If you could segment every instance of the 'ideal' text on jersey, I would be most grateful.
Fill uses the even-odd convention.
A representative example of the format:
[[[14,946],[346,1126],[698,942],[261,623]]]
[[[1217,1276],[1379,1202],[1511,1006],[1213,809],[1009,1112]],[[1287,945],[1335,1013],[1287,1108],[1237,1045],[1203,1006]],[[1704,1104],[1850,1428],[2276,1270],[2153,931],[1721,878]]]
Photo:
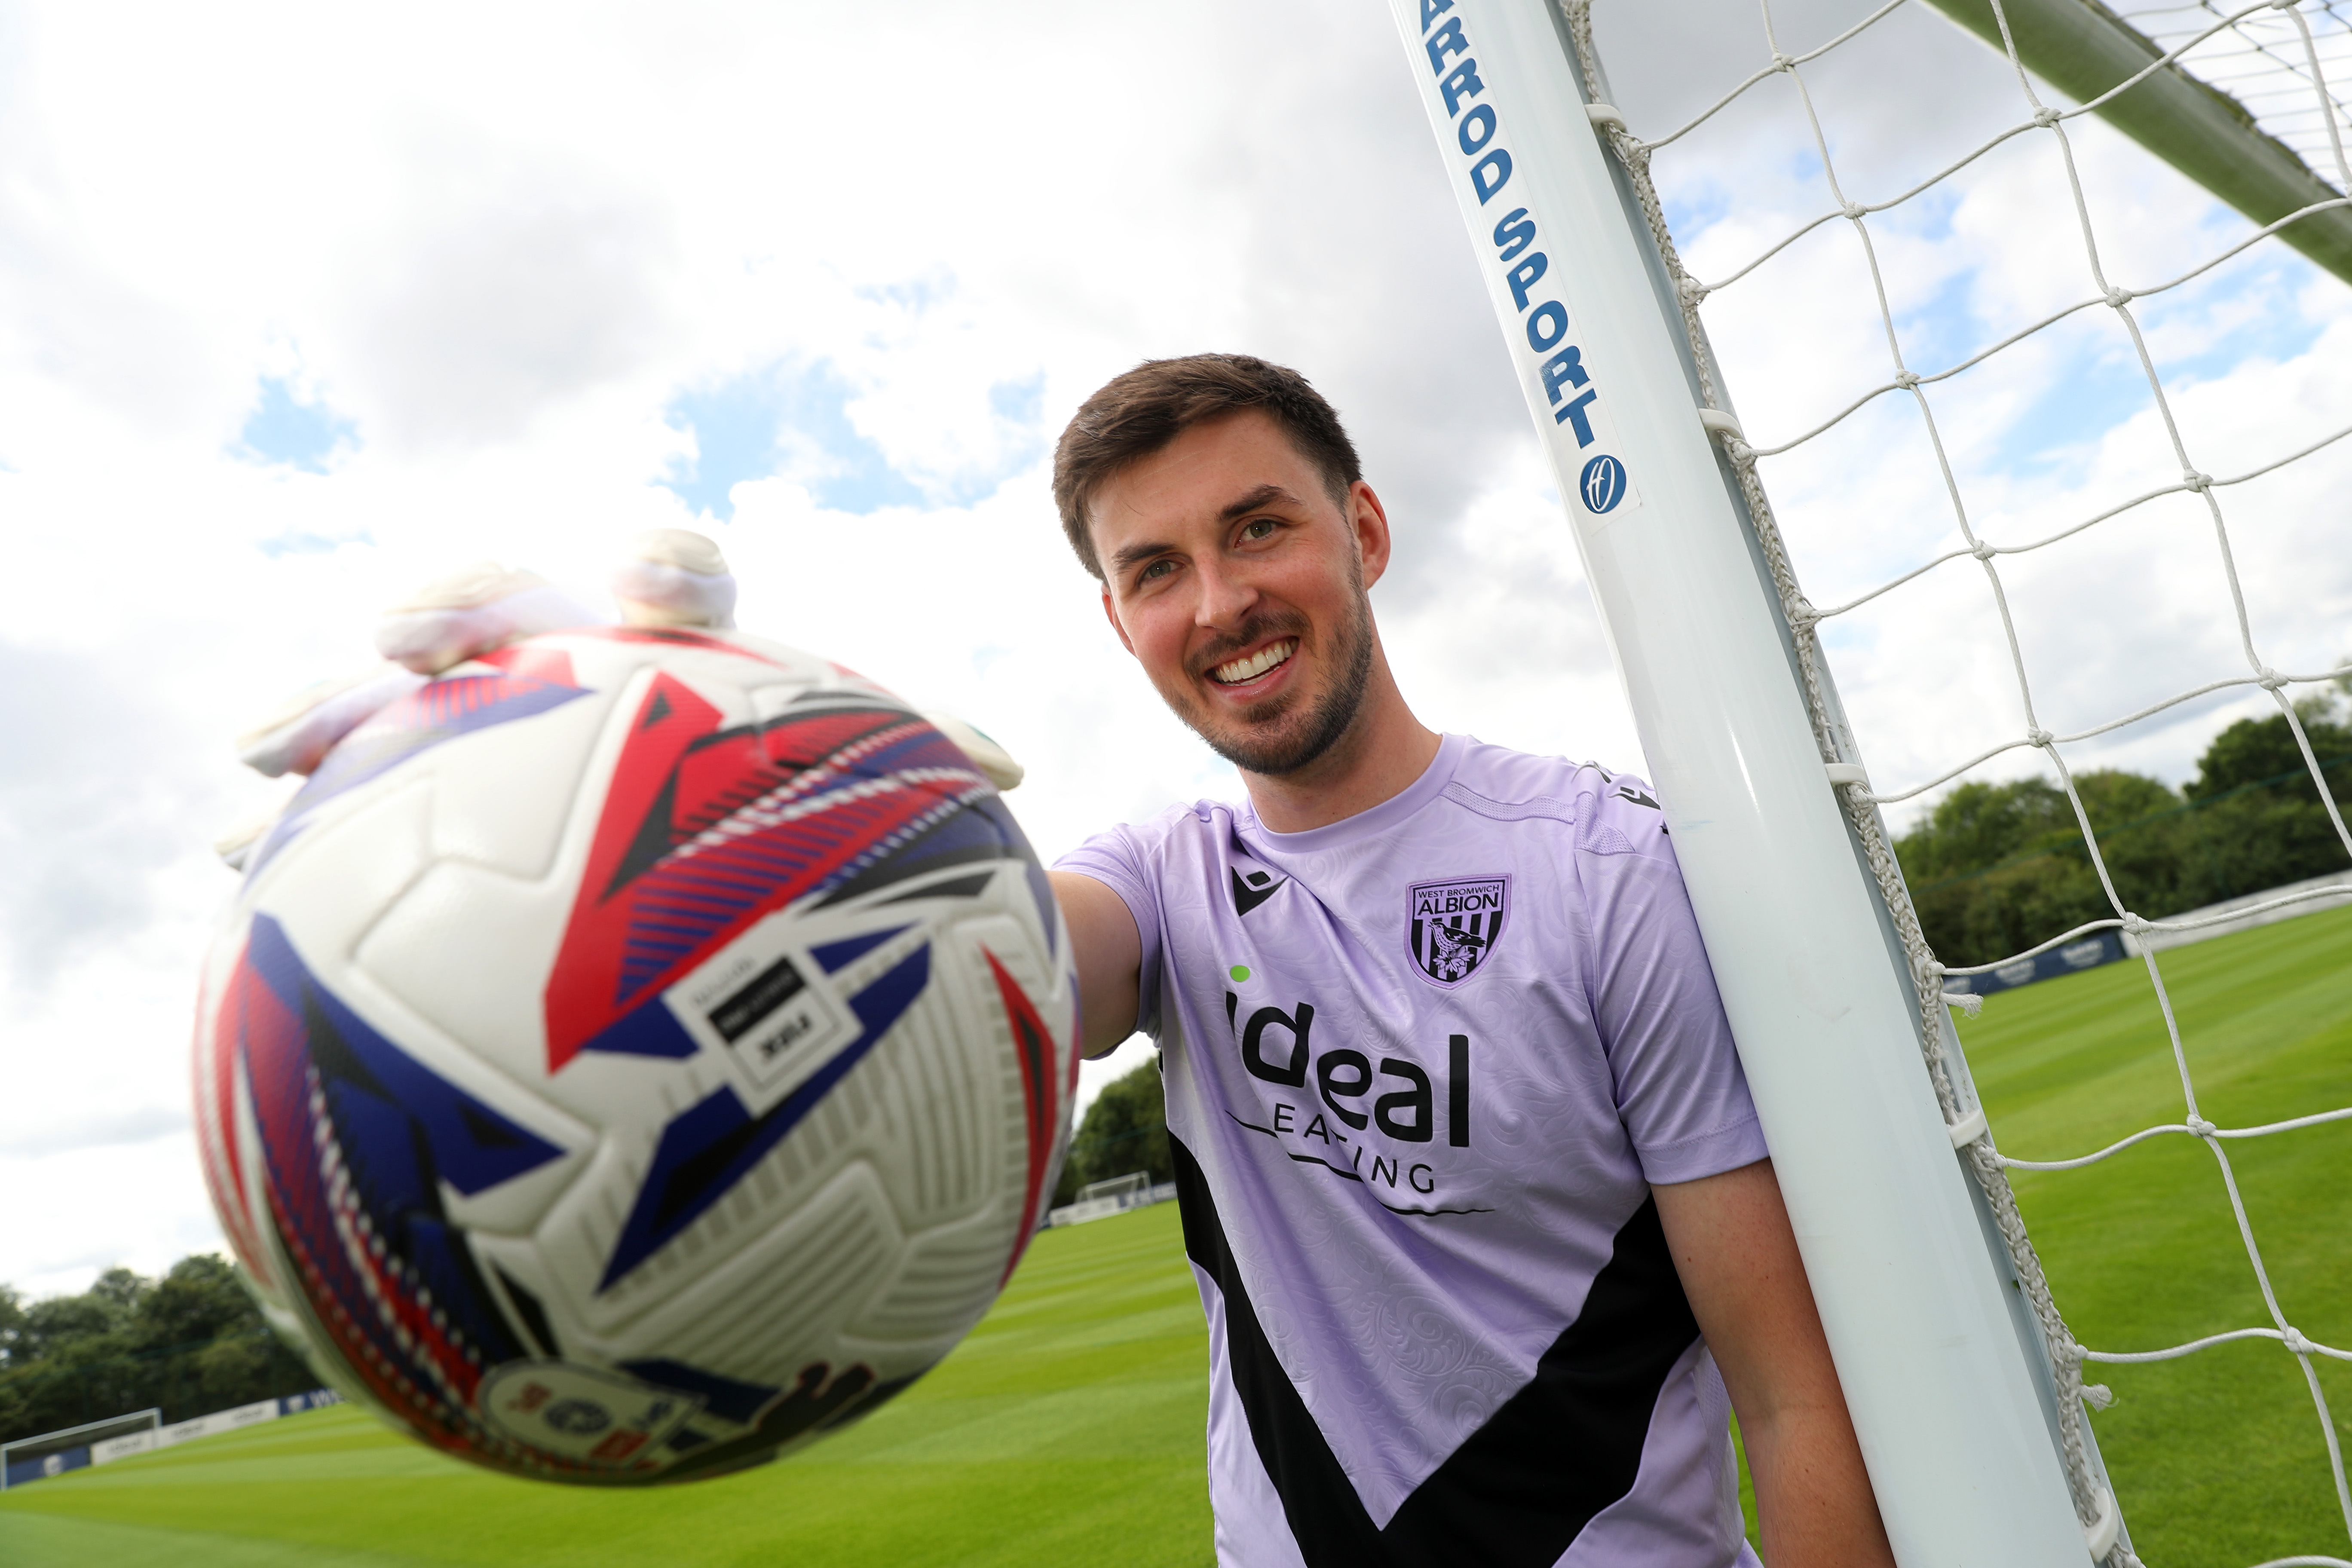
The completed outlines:
[[[1444,1144],[1460,1149],[1470,1146],[1470,1053],[1467,1035],[1451,1034],[1444,1043],[1442,1089],[1433,1092],[1431,1072],[1412,1058],[1383,1055],[1377,1061],[1351,1045],[1326,1043],[1320,1051],[1313,1044],[1314,1005],[1303,1000],[1289,1010],[1267,1005],[1239,1023],[1239,997],[1226,991],[1226,1018],[1246,1071],[1265,1082],[1301,1094],[1265,1099],[1264,1122],[1241,1122],[1251,1130],[1295,1145],[1292,1160],[1322,1166],[1342,1179],[1370,1183],[1376,1202],[1382,1188],[1394,1194],[1400,1184],[1425,1199],[1438,1193],[1441,1166],[1381,1144],[1428,1145],[1437,1141],[1442,1105]]]

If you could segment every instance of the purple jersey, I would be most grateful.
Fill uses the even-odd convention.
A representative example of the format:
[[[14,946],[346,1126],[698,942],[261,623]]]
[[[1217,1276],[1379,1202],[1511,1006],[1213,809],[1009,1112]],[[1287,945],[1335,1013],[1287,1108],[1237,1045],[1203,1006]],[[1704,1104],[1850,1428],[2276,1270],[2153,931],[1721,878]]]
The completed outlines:
[[[1449,1564],[1703,1568],[1754,1563],[1742,1538],[1722,1384],[1681,1290],[1648,1186],[1721,1173],[1767,1152],[1658,806],[1636,779],[1447,736],[1426,773],[1397,797],[1339,823],[1294,835],[1268,832],[1249,807],[1207,802],[1096,837],[1059,864],[1113,887],[1134,913],[1143,943],[1139,1026],[1159,1041],[1186,1240],[1209,1321],[1213,1367],[1207,1445],[1219,1563],[1232,1568]]]

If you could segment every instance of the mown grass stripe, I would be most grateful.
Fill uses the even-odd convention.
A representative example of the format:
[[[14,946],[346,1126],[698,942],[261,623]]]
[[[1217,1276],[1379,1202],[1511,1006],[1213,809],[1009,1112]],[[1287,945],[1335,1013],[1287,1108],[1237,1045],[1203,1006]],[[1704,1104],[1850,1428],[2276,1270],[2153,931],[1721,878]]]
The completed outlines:
[[[0,1500],[0,1561],[14,1568],[63,1568],[98,1562],[174,1568],[402,1568],[425,1564],[513,1568],[733,1568],[789,1563],[799,1568],[990,1568],[1043,1562],[1202,1568],[1212,1561],[1202,1444],[1207,1388],[1205,1334],[1172,1204],[1038,1237],[997,1309],[932,1375],[868,1420],[788,1460],[721,1479],[639,1492],[587,1491],[499,1478],[434,1454],[348,1407],[316,1413],[24,1488]]]

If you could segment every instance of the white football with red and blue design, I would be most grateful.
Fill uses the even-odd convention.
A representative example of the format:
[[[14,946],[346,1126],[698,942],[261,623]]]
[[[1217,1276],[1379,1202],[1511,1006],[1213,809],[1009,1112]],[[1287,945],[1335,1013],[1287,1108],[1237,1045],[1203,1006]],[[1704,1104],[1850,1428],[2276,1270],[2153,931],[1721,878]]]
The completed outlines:
[[[586,1483],[642,1484],[719,1473],[768,1458],[870,1411],[940,1360],[988,1308],[1040,1220],[1066,1141],[1078,1040],[1067,940],[1041,866],[991,784],[961,751],[885,690],[823,659],[740,633],[596,629],[541,636],[458,668],[375,717],[335,748],[259,847],[207,965],[194,1055],[202,1161],[226,1231],[268,1308],[336,1384],[440,1448],[509,1472]]]

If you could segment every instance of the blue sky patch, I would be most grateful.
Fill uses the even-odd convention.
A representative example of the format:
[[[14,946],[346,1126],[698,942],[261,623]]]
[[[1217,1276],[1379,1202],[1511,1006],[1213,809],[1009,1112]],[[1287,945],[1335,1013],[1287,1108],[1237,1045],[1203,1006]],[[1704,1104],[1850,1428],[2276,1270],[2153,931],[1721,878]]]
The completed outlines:
[[[920,483],[896,467],[876,443],[856,429],[846,410],[859,391],[828,362],[783,363],[678,394],[664,410],[669,425],[694,436],[696,456],[671,459],[667,475],[657,480],[698,513],[726,522],[734,518],[733,487],[740,482],[782,475],[803,486],[820,507],[861,516],[892,506],[971,505],[985,498],[1043,454],[1043,372],[995,383],[987,393],[991,414],[1005,429],[999,458],[981,468]]]
[[[1037,426],[1043,422],[1044,373],[1040,371],[1023,380],[999,382],[990,388],[989,398],[992,412],[999,418],[1016,426]]]
[[[735,511],[730,490],[739,482],[784,473],[806,488],[821,507],[861,516],[891,505],[920,505],[923,492],[893,468],[878,447],[853,426],[845,409],[856,391],[830,363],[823,362],[804,366],[778,365],[677,396],[665,410],[668,424],[695,436],[697,456],[671,460],[669,476],[658,481],[698,513],[730,521]]]
[[[2221,378],[2251,360],[2284,363],[2311,352],[2326,328],[2326,317],[2306,312],[2300,304],[2305,292],[2321,275],[2314,264],[2275,240],[2266,241],[2179,292],[2147,296],[2135,303],[2168,389]],[[2165,331],[2178,319],[2192,324],[2201,317],[2212,321],[2207,332],[2190,334],[2184,343]]]
[[[1000,458],[993,463],[957,475],[948,486],[949,498],[959,506],[972,506],[995,492],[1007,479],[1026,468],[1045,452],[1047,445],[1043,428],[1045,376],[1041,370],[1026,377],[996,382],[988,390],[988,403],[992,415],[1000,426]]]
[[[260,381],[260,398],[244,424],[236,455],[245,460],[267,466],[287,466],[307,473],[325,474],[328,461],[342,450],[359,447],[356,426],[320,400],[302,398],[285,377],[265,376]]]

